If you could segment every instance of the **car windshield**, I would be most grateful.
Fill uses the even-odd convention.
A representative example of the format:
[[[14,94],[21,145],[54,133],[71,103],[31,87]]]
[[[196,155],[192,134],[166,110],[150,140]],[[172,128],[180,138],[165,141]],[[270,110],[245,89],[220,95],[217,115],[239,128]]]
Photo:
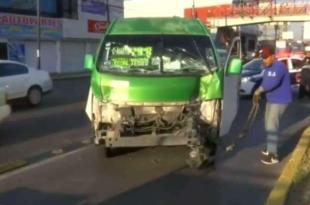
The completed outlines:
[[[260,59],[254,59],[248,62],[249,63],[244,64],[243,69],[244,70],[248,70],[261,71],[263,67],[262,60]]]
[[[161,35],[151,36],[132,35],[128,36],[120,35],[112,35],[106,37],[103,47],[101,50],[99,55],[98,66],[99,71],[106,71],[124,73],[153,74],[172,73],[176,74],[199,73],[209,73],[217,68],[212,45],[209,38],[205,36],[173,36]]]

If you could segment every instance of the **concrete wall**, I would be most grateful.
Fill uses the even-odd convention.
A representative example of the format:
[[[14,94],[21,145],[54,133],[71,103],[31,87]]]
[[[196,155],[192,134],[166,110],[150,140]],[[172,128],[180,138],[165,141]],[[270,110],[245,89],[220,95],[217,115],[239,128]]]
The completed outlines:
[[[47,71],[51,73],[58,73],[79,72],[84,71],[83,64],[85,54],[95,54],[99,42],[93,41],[90,42],[86,40],[67,40],[65,41],[45,41],[41,42],[41,69]],[[37,60],[36,56],[37,42],[35,41],[18,41],[19,43],[23,43],[25,46],[25,63],[33,68],[37,68]]]
[[[41,69],[52,73],[56,73],[57,71],[57,66],[56,62],[57,58],[56,41],[44,41],[42,42],[41,43]],[[35,41],[26,41],[24,42],[25,46],[25,63],[30,66],[34,68],[38,67],[37,66],[37,60],[36,56],[37,42]]]

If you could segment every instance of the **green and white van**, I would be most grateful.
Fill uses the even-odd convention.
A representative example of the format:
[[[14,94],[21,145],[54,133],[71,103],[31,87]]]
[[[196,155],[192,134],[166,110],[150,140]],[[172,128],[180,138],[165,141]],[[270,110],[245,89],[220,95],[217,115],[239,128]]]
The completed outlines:
[[[110,155],[115,148],[126,147],[169,146],[186,145],[190,148],[189,160],[193,166],[198,166],[209,159],[214,153],[218,139],[229,131],[232,122],[235,117],[238,108],[241,61],[238,55],[233,56],[233,52],[238,50],[238,40],[233,41],[236,49],[231,48],[227,62],[221,63],[208,29],[198,20],[173,17],[169,18],[136,18],[117,20],[110,24],[99,46],[96,56],[86,55],[85,60],[85,68],[91,72],[91,82],[86,109],[87,114],[93,126],[95,134],[94,142],[103,146],[106,150],[106,154]]]

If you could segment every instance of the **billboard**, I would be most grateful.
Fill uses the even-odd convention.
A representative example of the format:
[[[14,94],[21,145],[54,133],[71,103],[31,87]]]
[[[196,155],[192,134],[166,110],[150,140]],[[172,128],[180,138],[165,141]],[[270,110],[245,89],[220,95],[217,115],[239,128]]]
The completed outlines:
[[[106,14],[106,5],[103,1],[95,0],[81,0],[81,11],[84,12],[93,14],[104,15]]]
[[[24,38],[35,39],[37,36],[38,21],[36,17],[31,16],[19,15],[14,15],[10,14],[0,13],[0,37],[12,39],[20,38]],[[56,40],[62,38],[62,20],[53,18],[48,18],[42,17],[40,21],[41,23],[41,39],[47,39]]]

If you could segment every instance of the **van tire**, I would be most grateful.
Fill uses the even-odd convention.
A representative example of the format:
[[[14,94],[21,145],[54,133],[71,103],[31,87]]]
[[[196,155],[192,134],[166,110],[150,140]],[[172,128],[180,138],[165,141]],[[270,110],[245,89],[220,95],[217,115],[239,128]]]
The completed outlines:
[[[32,87],[28,90],[27,97],[28,103],[32,106],[37,106],[41,104],[43,95],[42,94],[42,89],[38,86],[34,86]]]
[[[104,151],[106,159],[107,158],[111,158],[115,156],[116,154],[114,149],[113,151],[113,148],[108,147],[104,146]]]

